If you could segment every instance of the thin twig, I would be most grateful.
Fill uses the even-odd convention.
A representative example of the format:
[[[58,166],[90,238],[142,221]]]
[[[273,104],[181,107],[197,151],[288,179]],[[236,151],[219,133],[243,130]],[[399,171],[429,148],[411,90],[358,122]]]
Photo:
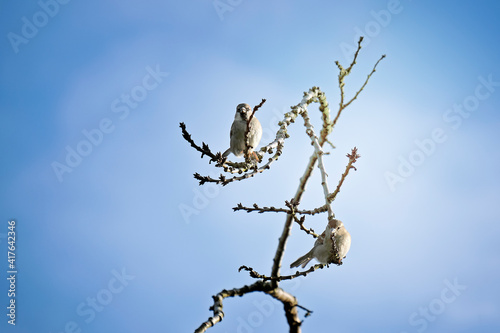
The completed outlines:
[[[306,311],[305,317],[307,318],[308,317],[314,312],[300,305],[298,305],[296,306]]]
[[[332,129],[337,122],[343,110],[349,106],[358,96],[367,84],[370,78],[375,71],[378,64],[381,60],[385,58],[385,55],[382,55],[380,59],[376,62],[371,72],[367,77],[364,83],[360,89],[356,93],[352,99],[348,102],[344,104],[344,95],[345,77],[349,75],[353,67],[356,63],[356,60],[361,49],[361,42],[363,41],[363,37],[361,36],[358,42],[358,46],[354,56],[353,60],[348,68],[344,69],[341,64],[337,61],[335,62],[339,70],[338,81],[340,92],[340,96],[339,109],[335,118],[331,124]]]
[[[296,216],[297,210],[299,203],[294,201],[293,197],[290,201],[285,201],[285,204],[291,211],[290,215],[292,216],[295,222],[299,224],[300,229],[304,231],[308,234],[314,236],[312,237],[317,238],[319,237],[314,231],[312,228],[308,228],[304,227],[305,217],[306,216],[302,216],[300,219]]]
[[[341,111],[345,108],[344,103],[344,87],[345,83],[344,81],[345,77],[349,75],[353,67],[356,63],[357,58],[360,50],[362,49],[361,43],[363,40],[363,36],[361,36],[358,41],[357,51],[356,49],[351,65],[346,69],[345,70],[338,60],[335,63],[339,70],[338,80],[340,91],[339,114],[338,112],[337,116],[334,121],[333,124],[335,124]]]
[[[270,165],[280,157],[282,153],[282,146],[278,145],[278,149],[273,157],[269,158],[268,162],[260,167],[258,167],[255,165],[251,168],[251,172],[247,172],[240,176],[236,176],[228,178],[222,174],[216,179],[209,176],[203,176],[198,173],[194,173],[194,178],[200,181],[200,185],[210,182],[223,185],[224,186],[230,183],[235,181],[239,181],[253,177],[257,174],[261,173],[270,168]],[[242,171],[239,173],[243,173]]]
[[[346,70],[347,74],[345,75],[348,75],[351,71],[353,67],[356,63],[357,58],[360,50],[361,50],[362,47],[361,44],[364,38],[365,37],[361,36],[360,37],[358,41],[358,46],[353,58],[353,59],[350,65]]]
[[[253,207],[246,207],[239,203],[238,202],[237,206],[232,208],[234,212],[235,211],[243,210],[249,213],[253,212],[257,212],[261,214],[265,212],[274,212],[278,213],[281,212],[292,215],[295,222],[299,225],[300,229],[307,233],[315,238],[319,237],[312,228],[307,228],[304,226],[305,216],[298,218],[295,214],[306,215],[313,215],[327,211],[327,205],[322,206],[313,210],[297,210],[296,207],[289,202],[285,200],[285,204],[289,209],[280,208],[272,207],[260,207],[256,204],[253,204]]]
[[[185,140],[189,142],[191,146],[197,150],[202,153],[201,158],[203,158],[205,154],[206,155],[210,157],[210,162],[217,162],[217,164],[219,164],[223,162],[222,154],[219,152],[215,154],[211,152],[208,145],[206,143],[202,142],[202,147],[198,146],[192,139],[190,133],[187,132],[186,125],[182,122],[181,121],[180,126],[180,127],[182,131],[182,135]]]
[[[249,154],[250,149],[252,149],[256,147],[251,147],[249,142],[250,138],[250,125],[251,121],[253,118],[255,113],[266,101],[266,99],[262,99],[261,103],[254,107],[251,114],[250,115],[247,120],[245,132],[245,149],[244,154],[246,163],[250,165],[251,161]]]
[[[332,147],[333,148],[335,148],[333,144],[329,141],[327,139],[328,136],[331,132],[333,128],[330,119],[330,111],[328,102],[327,102],[325,94],[323,92],[319,92],[318,95],[318,101],[320,105],[319,108],[322,114],[322,122],[323,120],[322,129],[320,135],[320,141],[326,140]]]
[[[277,208],[273,206],[269,207],[261,207],[254,203],[252,207],[248,207],[244,206],[240,203],[238,203],[237,206],[232,208],[234,212],[235,211],[243,210],[248,213],[252,212],[256,212],[260,214],[267,212],[274,212],[278,213],[281,212],[285,213],[290,214],[292,213],[291,209]],[[322,206],[311,210],[302,210],[296,209],[295,212],[296,214],[305,215],[314,215],[320,213],[327,212],[327,205]]]
[[[297,270],[295,274],[290,275],[275,277],[266,276],[258,273],[253,268],[243,265],[238,269],[239,273],[242,270],[248,271],[250,276],[253,278],[260,279],[263,281],[278,281],[289,280],[302,276],[306,276],[311,273],[319,269],[322,269],[328,265],[318,264],[317,264],[312,266],[307,270],[303,271],[298,271]]]
[[[329,194],[329,191],[327,179],[328,176],[325,170],[323,159],[323,155],[324,153],[321,146],[320,146],[318,137],[315,134],[313,127],[311,123],[307,112],[303,112],[302,115],[306,129],[306,132],[310,138],[315,150],[315,154],[317,155],[318,165],[319,170],[320,168],[321,180],[321,185],[322,185],[325,198],[325,205],[327,205],[328,213],[327,224],[330,219],[335,218],[333,211],[327,198]]]
[[[301,230],[310,235],[314,237],[314,238],[318,238],[319,237],[318,234],[315,233],[314,229],[310,228],[306,228],[304,225],[305,220],[305,216],[303,216],[299,219],[294,213],[292,216],[295,222],[299,225],[300,229]]]
[[[351,154],[349,154],[345,155],[349,158],[349,161],[343,174],[342,175],[340,180],[334,192],[328,195],[327,199],[330,203],[334,201],[337,195],[340,191],[340,189],[350,170],[351,169],[357,170],[356,169],[353,165],[361,155],[357,154],[357,149],[358,148],[354,147],[351,152]]]
[[[369,75],[368,74],[366,79],[364,83],[361,88],[357,91],[353,98],[347,103],[345,104],[343,108],[345,108],[349,106],[358,96],[365,87],[367,84],[372,75],[376,72],[376,68],[381,60],[385,58],[386,56],[387,55],[382,55],[376,63],[373,68]]]

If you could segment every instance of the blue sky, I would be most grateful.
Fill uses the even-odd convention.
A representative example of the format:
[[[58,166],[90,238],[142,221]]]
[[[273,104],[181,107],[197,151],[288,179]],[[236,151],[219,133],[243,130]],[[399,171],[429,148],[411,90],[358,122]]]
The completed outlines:
[[[352,246],[345,263],[281,285],[296,296],[301,304],[315,312],[303,321],[303,332],[498,332],[500,325],[499,199],[499,129],[500,82],[498,37],[500,5],[496,2],[414,1],[220,1],[226,10],[217,12],[213,1],[40,1],[2,1],[0,13],[0,139],[1,144],[0,203],[0,298],[1,332],[191,332],[210,315],[211,296],[222,290],[253,283],[248,274],[236,272],[239,265],[248,265],[268,275],[285,216],[231,212],[236,203],[283,206],[294,194],[312,149],[300,120],[293,126],[283,155],[269,171],[250,180],[222,187],[199,187],[192,173],[210,174],[217,171],[182,139],[178,123],[185,122],[195,141],[208,143],[214,150],[225,151],[236,104],[244,102],[255,106],[264,97],[268,100],[258,114],[267,142],[281,115],[301,100],[303,91],[319,85],[335,110],[339,100],[335,59],[346,65],[360,33],[365,36],[364,47],[346,84],[346,94],[351,97],[382,54],[388,54],[359,98],[344,112],[330,138],[336,147],[325,160],[331,188],[335,185],[346,164],[345,154],[356,145],[361,156],[332,207],[352,235]],[[225,320],[209,332],[284,332],[288,330],[281,305],[261,293],[224,301]],[[16,219],[17,243],[16,328],[7,323],[7,221]],[[286,266],[313,246],[311,239],[294,227],[284,258],[284,274],[292,273]],[[315,172],[302,203],[305,208],[316,207],[323,202],[319,173]],[[309,218],[308,224],[318,231],[324,227],[324,217]],[[317,129],[320,125],[316,104],[309,111]],[[181,214],[188,206],[195,214]]]

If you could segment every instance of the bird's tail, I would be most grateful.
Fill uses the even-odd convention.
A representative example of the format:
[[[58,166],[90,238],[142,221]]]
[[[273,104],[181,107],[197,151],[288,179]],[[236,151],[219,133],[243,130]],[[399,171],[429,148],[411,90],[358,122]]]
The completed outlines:
[[[290,264],[290,268],[292,268],[300,266],[303,268],[311,261],[313,257],[312,255],[312,251],[309,251],[309,252],[302,256],[297,259],[297,260]]]
[[[231,148],[228,148],[222,155],[222,157],[227,157],[231,152]]]

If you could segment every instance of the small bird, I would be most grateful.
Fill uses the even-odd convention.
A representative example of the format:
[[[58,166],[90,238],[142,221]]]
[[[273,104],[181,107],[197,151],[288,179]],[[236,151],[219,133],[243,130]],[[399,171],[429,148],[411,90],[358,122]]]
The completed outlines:
[[[331,219],[327,225],[326,229],[318,238],[313,247],[309,252],[299,258],[290,265],[290,268],[301,266],[303,269],[314,257],[322,264],[327,264],[334,263],[340,265],[345,257],[350,248],[351,242],[351,237],[349,232],[345,228],[342,222],[336,219]],[[339,258],[338,262],[334,252],[332,236],[335,236],[335,241],[338,252]],[[330,235],[327,237],[324,235]]]
[[[232,152],[237,158],[244,154],[246,147],[246,141],[245,134],[247,127],[247,121],[252,113],[252,109],[247,103],[242,103],[237,106],[234,120],[231,127],[230,136],[230,147],[221,156],[226,157]],[[249,154],[252,154],[254,149],[256,148],[260,141],[262,136],[262,128],[258,119],[254,116],[251,120],[249,126]]]

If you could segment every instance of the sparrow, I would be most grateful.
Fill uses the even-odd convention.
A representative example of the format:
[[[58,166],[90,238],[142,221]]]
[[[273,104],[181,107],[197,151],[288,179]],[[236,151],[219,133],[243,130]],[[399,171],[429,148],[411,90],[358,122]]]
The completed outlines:
[[[290,268],[301,266],[303,268],[314,258],[318,260],[322,264],[327,264],[334,263],[339,265],[342,264],[342,260],[346,255],[350,248],[351,242],[351,237],[349,232],[345,228],[342,222],[336,219],[331,219],[328,224],[324,232],[319,236],[311,250],[307,253],[299,258],[290,265]],[[338,252],[339,259],[335,256],[333,237],[335,237],[335,241]]]
[[[237,106],[235,115],[230,132],[230,147],[221,156],[226,157],[232,152],[237,158],[244,154],[246,147],[246,141],[245,134],[247,127],[247,121],[252,113],[252,109],[247,103],[242,103]],[[262,136],[262,128],[258,119],[254,116],[251,120],[249,126],[249,154],[252,154],[254,149],[256,148],[260,141]]]

